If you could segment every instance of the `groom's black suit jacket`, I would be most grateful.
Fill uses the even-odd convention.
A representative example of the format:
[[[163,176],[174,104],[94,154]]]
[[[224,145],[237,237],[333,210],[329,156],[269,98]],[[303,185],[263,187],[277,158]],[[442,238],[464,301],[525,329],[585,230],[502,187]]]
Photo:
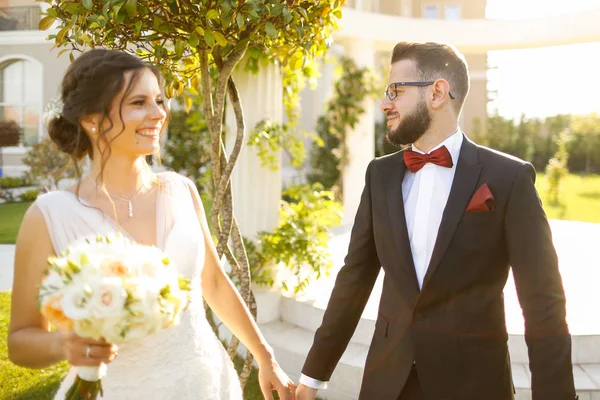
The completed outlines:
[[[367,169],[365,186],[355,220],[345,264],[339,273],[324,317],[302,371],[308,377],[328,381],[354,332],[381,268],[386,271],[375,330],[365,367],[360,398],[366,400],[397,400],[414,362],[426,400],[510,400],[514,394],[507,343],[503,291],[511,265],[525,321],[534,400],[571,400],[576,399],[571,362],[571,339],[565,319],[565,297],[549,226],[534,185],[535,172],[531,164],[501,153],[477,145],[464,137],[454,179],[422,290],[418,286],[406,224],[402,192],[402,183],[406,168],[401,152],[373,160]],[[487,212],[465,212],[474,193],[482,184],[487,184],[495,199],[495,210]]]

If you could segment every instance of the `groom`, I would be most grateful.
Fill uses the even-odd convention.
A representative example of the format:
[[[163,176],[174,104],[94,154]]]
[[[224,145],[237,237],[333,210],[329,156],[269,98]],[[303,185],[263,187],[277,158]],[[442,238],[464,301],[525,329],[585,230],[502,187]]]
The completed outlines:
[[[530,163],[474,144],[458,129],[458,118],[469,88],[469,78],[465,58],[452,47],[437,43],[400,43],[393,50],[386,97],[380,107],[387,116],[388,140],[397,145],[413,144],[411,148],[372,161],[366,171],[365,186],[355,220],[344,267],[340,270],[324,317],[304,366],[296,399],[315,399],[317,390],[324,388],[354,332],[381,268],[386,270],[374,334],[364,370],[360,400],[512,400],[514,396],[504,311],[503,290],[511,266],[524,316],[530,364],[533,400],[576,400],[571,361],[571,339],[565,319],[565,298],[549,226],[534,185],[535,171]]]

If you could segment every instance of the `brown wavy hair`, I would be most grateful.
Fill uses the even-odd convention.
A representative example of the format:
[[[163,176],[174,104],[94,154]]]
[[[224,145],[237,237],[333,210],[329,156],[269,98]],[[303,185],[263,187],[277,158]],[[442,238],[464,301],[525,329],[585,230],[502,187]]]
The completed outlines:
[[[125,93],[119,106],[119,115],[123,129],[117,136],[123,133],[124,124],[121,113],[124,100],[139,79],[144,69],[150,69],[156,77],[161,87],[165,84],[157,67],[145,63],[135,56],[123,51],[100,49],[94,49],[85,52],[73,61],[67,70],[61,84],[61,99],[64,104],[62,114],[49,122],[48,131],[50,138],[58,145],[59,149],[69,155],[77,167],[77,175],[80,181],[81,177],[80,161],[87,155],[93,160],[96,155],[91,140],[81,125],[81,120],[86,116],[92,114],[101,114],[99,127],[107,126],[99,132],[96,142],[96,148],[100,149],[101,165],[100,181],[106,164],[111,154],[110,143],[105,134],[112,129],[114,124],[109,115],[112,101],[125,86],[125,73],[132,71],[132,77],[125,88]],[[163,105],[167,115],[169,110]],[[99,146],[101,141],[105,146]]]

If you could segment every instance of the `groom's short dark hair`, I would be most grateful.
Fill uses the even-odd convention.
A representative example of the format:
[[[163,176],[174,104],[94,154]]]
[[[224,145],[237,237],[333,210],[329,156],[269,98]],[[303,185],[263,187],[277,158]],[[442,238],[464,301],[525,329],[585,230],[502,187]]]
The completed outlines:
[[[412,60],[416,63],[419,75],[418,78],[424,81],[432,81],[442,78],[449,82],[451,93],[456,97],[457,110],[460,111],[469,90],[469,86],[468,65],[463,55],[453,46],[446,44],[434,42],[427,42],[423,43],[413,42],[400,42],[394,48],[391,59],[392,64],[405,59]]]

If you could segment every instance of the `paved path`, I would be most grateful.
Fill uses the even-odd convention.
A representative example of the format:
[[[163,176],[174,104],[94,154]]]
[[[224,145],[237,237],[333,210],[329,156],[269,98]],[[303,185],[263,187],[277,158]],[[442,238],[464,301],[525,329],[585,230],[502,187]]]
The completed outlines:
[[[13,276],[14,245],[0,245],[0,292],[10,290],[11,286],[12,286]]]

